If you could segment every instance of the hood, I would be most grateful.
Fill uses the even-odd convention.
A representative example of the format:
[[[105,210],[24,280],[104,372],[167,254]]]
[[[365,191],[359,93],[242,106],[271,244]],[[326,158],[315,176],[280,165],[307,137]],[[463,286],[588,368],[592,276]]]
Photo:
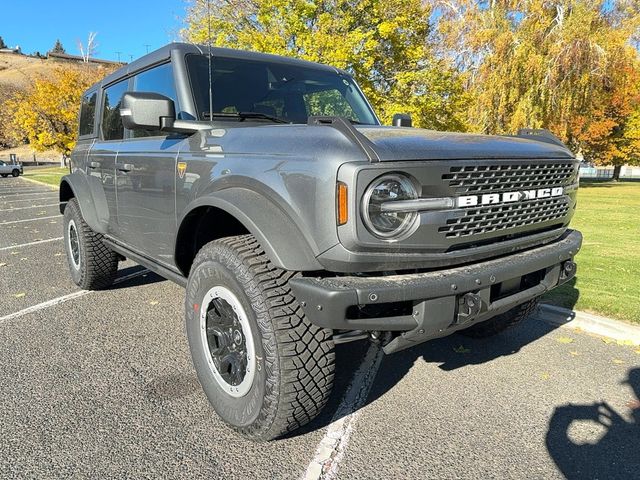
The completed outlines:
[[[356,126],[357,131],[368,139],[381,161],[468,159],[510,159],[573,158],[572,154],[566,147],[540,139],[505,136],[499,136],[444,132],[413,128],[408,128],[373,126]]]

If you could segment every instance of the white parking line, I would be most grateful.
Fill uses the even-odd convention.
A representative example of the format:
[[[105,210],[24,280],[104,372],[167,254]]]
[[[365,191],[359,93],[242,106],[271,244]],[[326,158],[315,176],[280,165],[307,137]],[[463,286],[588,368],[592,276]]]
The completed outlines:
[[[58,193],[54,190],[31,190],[27,191],[15,190],[10,191],[3,191],[5,192],[0,191],[1,195],[0,194],[0,199],[24,195],[22,196],[33,195],[39,195],[47,193]],[[11,194],[5,194],[9,192]]]
[[[317,448],[313,459],[302,476],[302,480],[325,480],[337,478],[339,465],[343,458],[358,416],[358,410],[364,405],[383,358],[384,354],[379,345],[371,344],[360,366],[354,375],[350,384],[333,418]]]
[[[0,209],[0,213],[4,212],[8,212],[27,209],[40,208],[48,207],[53,206],[57,206],[60,204],[58,203],[52,203],[54,204],[36,205],[35,205],[27,207],[22,207],[7,209]]]
[[[55,197],[57,196],[51,196],[47,197],[31,198],[22,199],[10,200],[5,200],[1,202],[5,204],[11,203],[35,201],[49,200],[49,201],[58,199]]]
[[[43,240],[36,241],[23,244],[16,245],[4,247],[0,248],[0,251],[4,251],[9,250],[25,247],[35,245],[52,242],[54,241],[58,241],[63,239],[63,237],[58,237],[54,238]]]
[[[82,290],[59,297],[53,299],[24,309],[14,313],[0,317],[0,323],[10,320],[32,313],[60,304],[76,298],[78,298],[93,292],[89,290]],[[146,269],[126,275],[115,280],[114,284],[118,284],[139,276],[149,273],[149,270]]]
[[[35,221],[40,220],[52,219],[57,218],[61,218],[61,215],[56,215],[52,216],[46,216],[27,219],[18,220],[5,222],[0,222],[0,226],[5,225]]]

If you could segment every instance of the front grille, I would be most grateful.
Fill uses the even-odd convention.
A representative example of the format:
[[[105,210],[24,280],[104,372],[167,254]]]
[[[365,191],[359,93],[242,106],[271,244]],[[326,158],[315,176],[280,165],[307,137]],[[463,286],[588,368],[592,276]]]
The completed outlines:
[[[559,162],[555,163],[533,164],[509,164],[466,166],[455,166],[450,168],[448,173],[442,174],[442,179],[458,194],[471,193],[475,194],[492,193],[559,186],[568,186],[576,181],[577,170],[574,162]]]
[[[473,207],[463,210],[463,216],[447,220],[446,225],[439,227],[438,231],[448,238],[457,238],[490,233],[499,230],[503,230],[538,224],[555,220],[563,219],[569,213],[569,200],[567,196],[533,200],[520,203],[479,207]]]

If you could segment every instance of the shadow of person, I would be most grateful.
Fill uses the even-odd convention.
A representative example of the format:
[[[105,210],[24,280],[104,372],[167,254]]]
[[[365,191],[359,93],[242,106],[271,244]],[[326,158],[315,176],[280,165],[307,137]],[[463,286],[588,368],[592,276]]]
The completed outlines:
[[[628,379],[625,383],[631,386],[636,398],[627,405],[631,408],[631,421],[628,421],[605,402],[596,403],[589,405],[567,405],[556,408],[550,420],[546,441],[548,452],[566,479],[640,479],[640,368],[629,370]],[[588,437],[599,431],[603,432],[600,437],[594,441],[588,441]]]

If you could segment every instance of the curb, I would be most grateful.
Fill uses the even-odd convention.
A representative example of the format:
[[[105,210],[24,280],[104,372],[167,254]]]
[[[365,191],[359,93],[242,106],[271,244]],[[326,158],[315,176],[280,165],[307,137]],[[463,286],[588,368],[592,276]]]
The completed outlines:
[[[640,345],[640,326],[636,326],[608,318],[584,312],[568,310],[568,309],[542,303],[534,316],[540,320],[563,327],[582,330],[592,334],[610,338],[621,342],[630,343],[636,345]]]
[[[41,182],[37,180],[26,177],[22,175],[18,178],[22,178],[21,179],[38,185],[42,185],[51,188],[53,192],[54,191],[59,190],[59,187],[42,182]]]

